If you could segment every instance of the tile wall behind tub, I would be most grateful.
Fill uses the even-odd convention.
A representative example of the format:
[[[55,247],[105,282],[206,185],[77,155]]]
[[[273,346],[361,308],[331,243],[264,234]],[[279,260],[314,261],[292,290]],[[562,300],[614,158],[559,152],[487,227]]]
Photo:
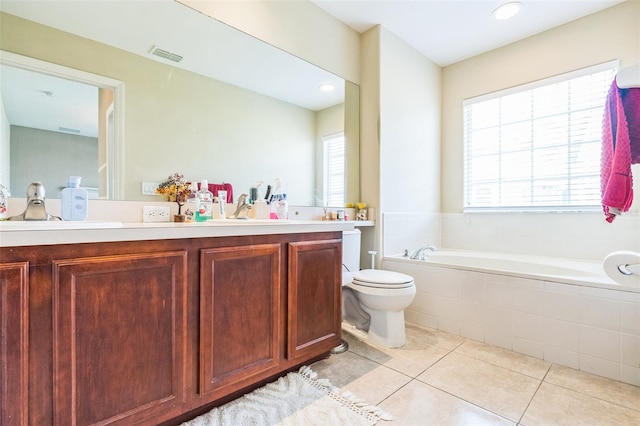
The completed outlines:
[[[619,250],[640,251],[640,214],[634,213],[620,216],[612,223],[607,223],[601,213],[515,213],[505,214],[485,213],[463,214],[442,214],[442,245],[449,248],[553,256],[584,259],[601,260],[609,253]]]
[[[635,385],[640,385],[640,294],[483,273],[386,260],[383,265],[385,269],[405,273],[414,277],[417,289],[416,299],[404,312],[407,321],[459,335],[566,366]]]
[[[441,246],[440,213],[383,213],[383,255],[389,255],[402,254],[406,248],[410,253],[420,247],[427,245]]]

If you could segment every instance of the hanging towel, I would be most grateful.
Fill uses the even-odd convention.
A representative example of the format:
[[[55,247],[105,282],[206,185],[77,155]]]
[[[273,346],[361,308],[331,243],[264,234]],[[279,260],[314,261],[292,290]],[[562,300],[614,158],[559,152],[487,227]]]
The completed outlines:
[[[217,184],[213,184],[209,183],[208,185],[209,189],[216,198],[218,195],[218,191],[222,190],[227,191],[227,198],[226,202],[229,204],[233,203],[233,188],[231,184],[227,183]]]
[[[233,203],[233,186],[229,183],[216,184],[208,183],[208,188],[215,198],[218,196],[218,190],[227,190],[227,198],[226,202],[229,204]],[[200,182],[195,183],[197,189],[200,189]]]
[[[602,135],[601,176],[601,190],[603,211],[607,222],[612,222],[616,216],[628,211],[633,199],[631,163],[640,163],[640,88],[626,89],[619,89],[614,78],[608,93],[604,111]]]

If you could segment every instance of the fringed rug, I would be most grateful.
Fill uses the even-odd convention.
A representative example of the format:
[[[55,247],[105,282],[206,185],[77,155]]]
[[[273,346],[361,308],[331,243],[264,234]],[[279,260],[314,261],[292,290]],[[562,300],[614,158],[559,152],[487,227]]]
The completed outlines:
[[[339,389],[331,385],[328,380],[317,379],[317,375],[308,367],[303,367],[297,372],[293,372],[254,391],[183,424],[182,426],[271,426],[277,425],[302,426],[347,426],[374,425],[380,420],[391,420],[389,414],[374,406],[369,405],[348,392],[340,394]]]

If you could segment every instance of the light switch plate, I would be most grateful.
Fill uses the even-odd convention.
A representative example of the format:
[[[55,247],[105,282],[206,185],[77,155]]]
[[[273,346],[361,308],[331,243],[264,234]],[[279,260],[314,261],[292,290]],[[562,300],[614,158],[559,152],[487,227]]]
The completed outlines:
[[[141,187],[141,191],[142,195],[157,195],[156,191],[157,187],[158,189],[159,183],[151,182],[142,182]]]
[[[162,206],[143,206],[143,222],[170,222],[170,208]]]

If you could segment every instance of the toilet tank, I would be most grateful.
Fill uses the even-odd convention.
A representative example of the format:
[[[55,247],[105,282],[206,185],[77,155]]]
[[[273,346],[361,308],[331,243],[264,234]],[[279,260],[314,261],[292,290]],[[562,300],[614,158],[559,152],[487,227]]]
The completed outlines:
[[[360,258],[361,236],[361,231],[357,229],[349,231],[343,231],[342,254],[342,258],[343,266],[347,268],[351,272],[355,272],[360,270]]]

